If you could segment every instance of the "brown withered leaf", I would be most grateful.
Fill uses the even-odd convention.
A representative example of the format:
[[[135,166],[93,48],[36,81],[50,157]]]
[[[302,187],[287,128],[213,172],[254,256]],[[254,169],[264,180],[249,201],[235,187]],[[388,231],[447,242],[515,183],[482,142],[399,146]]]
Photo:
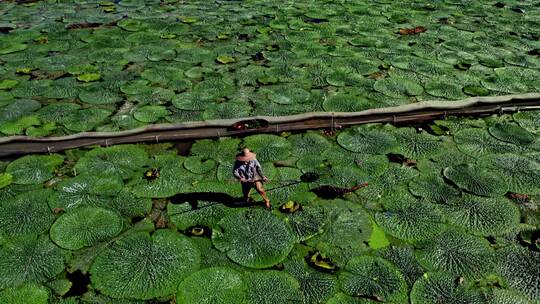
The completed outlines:
[[[421,26],[416,26],[418,27],[410,28],[400,28],[399,30],[399,34],[402,35],[412,35],[422,33],[427,31],[427,29],[425,27]]]

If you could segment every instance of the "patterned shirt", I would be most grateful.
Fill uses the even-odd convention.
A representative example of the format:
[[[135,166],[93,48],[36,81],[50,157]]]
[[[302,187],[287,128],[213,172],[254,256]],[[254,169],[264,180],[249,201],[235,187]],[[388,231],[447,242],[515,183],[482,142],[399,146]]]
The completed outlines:
[[[249,181],[257,180],[261,180],[263,177],[262,169],[260,163],[256,160],[251,160],[246,162],[236,161],[234,165],[233,171],[233,175],[238,179],[242,179],[243,178]]]

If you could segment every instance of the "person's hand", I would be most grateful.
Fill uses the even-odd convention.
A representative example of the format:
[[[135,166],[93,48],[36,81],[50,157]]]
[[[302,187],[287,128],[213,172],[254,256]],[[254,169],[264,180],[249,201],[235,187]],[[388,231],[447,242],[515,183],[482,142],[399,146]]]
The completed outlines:
[[[240,182],[244,182],[244,183],[248,181],[248,180],[244,178],[240,178]]]
[[[264,183],[265,182],[269,182],[270,181],[265,175],[263,178]]]

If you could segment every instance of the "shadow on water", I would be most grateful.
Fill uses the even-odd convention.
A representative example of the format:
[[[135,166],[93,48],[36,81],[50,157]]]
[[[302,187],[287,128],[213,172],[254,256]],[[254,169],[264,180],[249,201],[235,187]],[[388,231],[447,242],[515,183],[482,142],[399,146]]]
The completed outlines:
[[[254,204],[243,201],[243,198],[239,197],[234,197],[230,195],[225,193],[211,192],[194,192],[190,193],[183,193],[175,195],[169,199],[172,204],[181,204],[187,202],[191,205],[193,209],[198,209],[198,201],[205,201],[219,203],[224,205],[228,207],[244,207],[251,206]]]
[[[76,271],[70,274],[69,271],[66,275],[66,278],[71,281],[73,285],[72,286],[68,292],[63,296],[65,297],[78,296],[84,295],[83,294],[88,291],[88,286],[90,282],[89,274],[84,274],[79,270]]]

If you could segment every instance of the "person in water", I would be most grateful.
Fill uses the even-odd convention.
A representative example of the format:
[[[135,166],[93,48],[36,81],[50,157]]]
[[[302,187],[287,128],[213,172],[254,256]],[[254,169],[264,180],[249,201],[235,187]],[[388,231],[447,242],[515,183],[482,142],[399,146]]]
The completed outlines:
[[[241,184],[245,202],[249,202],[251,188],[255,188],[264,200],[267,209],[271,209],[270,202],[263,187],[263,182],[268,182],[269,180],[263,173],[260,163],[256,160],[256,154],[245,147],[240,153],[236,155],[236,161],[233,170],[233,174],[241,183]]]

